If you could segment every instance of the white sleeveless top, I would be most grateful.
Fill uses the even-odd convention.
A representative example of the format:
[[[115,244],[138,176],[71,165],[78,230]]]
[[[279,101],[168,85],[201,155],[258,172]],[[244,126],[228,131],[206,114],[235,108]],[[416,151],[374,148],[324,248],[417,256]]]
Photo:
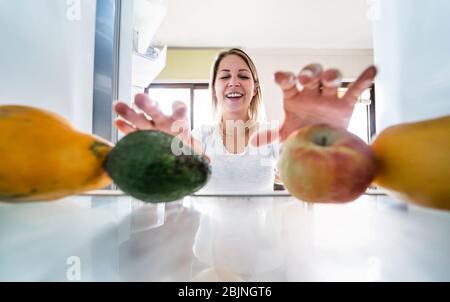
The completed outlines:
[[[217,127],[209,125],[204,125],[193,130],[192,135],[200,142],[205,153],[210,158],[212,171],[211,178],[207,185],[200,190],[199,193],[268,193],[273,191],[273,187],[275,176],[276,163],[278,156],[278,144],[274,143],[259,147],[255,147],[248,144],[243,152],[238,154],[234,154],[229,152],[224,145],[222,138]]]

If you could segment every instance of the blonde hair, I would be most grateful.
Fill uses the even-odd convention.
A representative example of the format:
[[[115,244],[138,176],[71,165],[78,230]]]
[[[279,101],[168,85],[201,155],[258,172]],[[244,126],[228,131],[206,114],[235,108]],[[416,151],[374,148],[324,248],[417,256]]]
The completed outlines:
[[[236,55],[243,59],[246,64],[249,68],[253,78],[256,88],[257,92],[253,97],[250,103],[249,112],[249,118],[251,122],[257,122],[259,118],[261,103],[262,102],[261,89],[259,83],[259,79],[255,65],[251,59],[243,50],[236,48],[231,49],[222,51],[218,54],[212,67],[210,81],[210,86],[212,97],[212,103],[213,113],[215,117],[217,114],[218,104],[214,89],[219,66],[221,61],[227,56],[232,55]]]

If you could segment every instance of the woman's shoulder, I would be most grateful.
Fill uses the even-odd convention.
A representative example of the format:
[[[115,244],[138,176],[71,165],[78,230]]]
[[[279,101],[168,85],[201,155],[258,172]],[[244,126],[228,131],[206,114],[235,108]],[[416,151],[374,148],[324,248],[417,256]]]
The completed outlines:
[[[279,128],[279,124],[277,120],[276,124],[275,122],[260,121],[262,122],[258,122],[258,127],[256,131],[257,133],[261,133],[270,130],[274,129]],[[279,153],[280,149],[280,143],[278,139],[264,145],[264,149],[265,148],[269,149],[269,151],[273,158],[278,158]]]

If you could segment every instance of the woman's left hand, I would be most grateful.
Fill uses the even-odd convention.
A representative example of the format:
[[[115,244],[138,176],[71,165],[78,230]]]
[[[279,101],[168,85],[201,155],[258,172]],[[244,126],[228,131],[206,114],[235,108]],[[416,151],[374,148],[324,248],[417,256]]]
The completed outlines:
[[[377,72],[375,67],[371,66],[364,70],[354,83],[351,84],[346,92],[342,97],[338,97],[338,89],[341,83],[342,76],[339,70],[335,69],[329,69],[324,72],[320,64],[311,64],[303,68],[298,75],[288,72],[275,72],[275,81],[281,88],[283,95],[283,102],[285,115],[284,120],[280,128],[259,133],[252,138],[252,144],[257,145],[262,145],[270,142],[278,138],[283,141],[293,132],[302,127],[313,124],[325,123],[338,128],[347,128],[355,105],[359,97],[363,91],[371,86]]]

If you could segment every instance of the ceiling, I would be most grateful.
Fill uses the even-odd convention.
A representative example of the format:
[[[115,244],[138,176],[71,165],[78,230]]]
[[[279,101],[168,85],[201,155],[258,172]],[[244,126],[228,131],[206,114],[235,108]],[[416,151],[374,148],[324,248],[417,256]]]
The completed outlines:
[[[170,47],[228,47],[235,46],[249,48],[311,48],[372,49],[372,26],[368,14],[370,1],[366,0],[165,0],[168,4],[167,14],[155,34],[154,42],[160,44],[166,44]]]

